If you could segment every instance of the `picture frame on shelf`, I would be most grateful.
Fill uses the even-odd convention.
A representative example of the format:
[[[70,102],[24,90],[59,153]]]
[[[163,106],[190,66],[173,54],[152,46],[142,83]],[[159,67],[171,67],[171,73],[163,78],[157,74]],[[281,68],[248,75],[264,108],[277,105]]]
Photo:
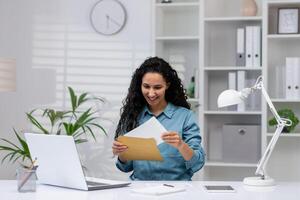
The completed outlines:
[[[278,11],[278,34],[295,34],[299,33],[299,8],[279,8]]]

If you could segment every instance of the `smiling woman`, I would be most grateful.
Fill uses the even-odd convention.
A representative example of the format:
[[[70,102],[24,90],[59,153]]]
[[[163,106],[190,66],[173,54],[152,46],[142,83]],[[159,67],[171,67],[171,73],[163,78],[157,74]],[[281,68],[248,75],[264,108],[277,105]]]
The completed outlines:
[[[152,72],[154,73],[146,73],[143,78],[142,81],[142,88],[141,86],[142,93],[149,106],[151,112],[156,116],[160,114],[163,111],[167,104],[167,102],[165,99],[165,93],[169,86],[161,74]]]
[[[199,133],[199,128],[189,105],[186,100],[186,96],[184,92],[182,83],[174,69],[167,62],[160,58],[156,57],[150,57],[135,71],[130,85],[128,94],[124,102],[121,111],[121,117],[116,132],[115,139],[147,121],[154,116],[168,131],[160,135],[164,142],[158,146],[163,158],[163,162],[138,160],[132,161],[126,160],[122,157],[122,153],[127,150],[127,146],[117,141],[114,142],[112,147],[114,155],[118,155],[117,167],[124,172],[128,172],[133,171],[130,177],[133,180],[190,180],[194,173],[200,169],[204,164],[204,160],[205,154],[201,146],[201,137]]]

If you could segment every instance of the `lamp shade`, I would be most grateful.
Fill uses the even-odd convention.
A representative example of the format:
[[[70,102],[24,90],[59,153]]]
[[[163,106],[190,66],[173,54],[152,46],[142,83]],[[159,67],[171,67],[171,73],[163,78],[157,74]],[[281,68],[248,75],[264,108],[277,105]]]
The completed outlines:
[[[224,107],[238,104],[243,102],[243,99],[241,97],[241,93],[235,90],[233,90],[229,89],[231,90],[226,90],[221,93],[218,97],[217,103],[218,105],[218,107]]]
[[[15,59],[1,58],[0,59],[0,92],[15,91],[16,89],[16,63]]]

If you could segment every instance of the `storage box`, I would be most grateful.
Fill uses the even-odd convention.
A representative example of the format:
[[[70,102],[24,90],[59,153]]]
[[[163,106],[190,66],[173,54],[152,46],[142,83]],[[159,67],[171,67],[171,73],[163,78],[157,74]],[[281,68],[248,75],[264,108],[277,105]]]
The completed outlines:
[[[223,141],[222,146],[223,144],[223,162],[235,162],[256,163],[259,161],[261,153],[261,147],[260,130],[261,130],[259,125],[241,125],[223,124],[223,136],[222,134]]]

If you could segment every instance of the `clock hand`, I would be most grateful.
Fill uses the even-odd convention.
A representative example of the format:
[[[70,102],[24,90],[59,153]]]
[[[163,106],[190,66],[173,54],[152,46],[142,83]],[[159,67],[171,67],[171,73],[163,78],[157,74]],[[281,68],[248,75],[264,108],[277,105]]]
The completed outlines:
[[[109,22],[110,18],[109,15],[106,15],[106,28],[109,29]]]
[[[114,19],[110,17],[109,16],[109,20],[118,26],[121,26],[121,24]]]

